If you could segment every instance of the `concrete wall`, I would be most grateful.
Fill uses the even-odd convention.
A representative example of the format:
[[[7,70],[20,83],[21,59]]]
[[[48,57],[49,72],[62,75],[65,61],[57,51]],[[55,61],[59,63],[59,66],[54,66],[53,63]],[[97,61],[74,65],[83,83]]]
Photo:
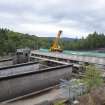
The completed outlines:
[[[70,66],[63,68],[56,69],[55,67],[55,70],[51,70],[43,72],[30,74],[18,77],[10,78],[11,79],[7,78],[9,79],[0,80],[0,101],[2,101],[14,98],[20,96],[33,92],[46,88],[53,85],[58,84],[61,78],[68,79],[66,78],[70,78],[72,70],[72,67]]]
[[[0,68],[8,66],[13,65],[13,61],[11,60],[6,61],[0,62]]]

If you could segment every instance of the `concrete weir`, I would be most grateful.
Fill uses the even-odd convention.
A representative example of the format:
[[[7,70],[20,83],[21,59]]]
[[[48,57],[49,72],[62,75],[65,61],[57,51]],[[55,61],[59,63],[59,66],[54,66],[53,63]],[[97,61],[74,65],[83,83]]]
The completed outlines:
[[[14,76],[14,73],[8,76],[9,75],[5,75],[2,77],[0,77],[0,102],[14,98],[28,94],[48,87],[51,86],[58,84],[61,78],[63,79],[67,79],[71,77],[72,67],[72,65],[61,65],[59,66],[46,68],[39,70],[33,71],[25,73],[24,72],[18,73],[17,72]],[[3,70],[6,71],[6,68]]]

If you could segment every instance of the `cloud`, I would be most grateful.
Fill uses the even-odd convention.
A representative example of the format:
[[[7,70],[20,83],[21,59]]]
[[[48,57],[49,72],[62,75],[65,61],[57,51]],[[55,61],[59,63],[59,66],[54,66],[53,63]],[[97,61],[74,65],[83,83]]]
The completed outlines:
[[[63,36],[72,37],[80,37],[89,35],[87,34],[94,31],[101,32],[105,33],[104,26],[105,28],[105,13],[104,15],[105,7],[105,0],[61,0],[1,0],[0,3],[0,26],[2,27],[6,27],[15,31],[23,32],[25,33],[36,34],[40,36],[55,36],[56,30],[57,32],[60,28],[61,29],[64,31]]]

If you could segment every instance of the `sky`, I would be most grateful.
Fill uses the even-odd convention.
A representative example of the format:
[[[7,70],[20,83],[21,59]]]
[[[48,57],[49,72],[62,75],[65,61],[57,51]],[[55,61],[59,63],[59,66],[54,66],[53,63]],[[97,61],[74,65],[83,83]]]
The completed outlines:
[[[62,37],[78,38],[85,37],[90,33],[94,32],[95,31],[102,33],[105,33],[105,0],[0,0],[0,27],[3,28],[7,28],[11,30],[19,32],[26,33],[43,37],[55,37],[58,30],[62,30],[63,32]]]

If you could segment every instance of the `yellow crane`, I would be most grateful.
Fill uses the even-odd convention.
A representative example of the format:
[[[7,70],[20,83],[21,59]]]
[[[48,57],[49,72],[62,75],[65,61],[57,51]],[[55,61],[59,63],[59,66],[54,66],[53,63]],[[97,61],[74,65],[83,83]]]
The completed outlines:
[[[53,41],[49,50],[49,51],[54,52],[62,52],[63,50],[60,45],[59,42],[60,42],[60,38],[62,31],[63,30],[59,30],[57,36]]]

